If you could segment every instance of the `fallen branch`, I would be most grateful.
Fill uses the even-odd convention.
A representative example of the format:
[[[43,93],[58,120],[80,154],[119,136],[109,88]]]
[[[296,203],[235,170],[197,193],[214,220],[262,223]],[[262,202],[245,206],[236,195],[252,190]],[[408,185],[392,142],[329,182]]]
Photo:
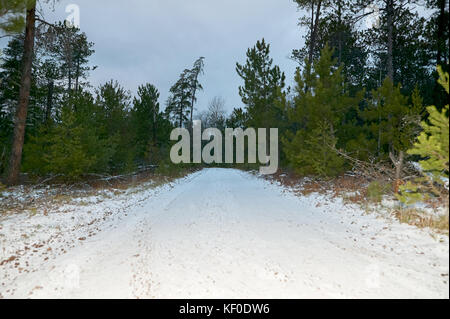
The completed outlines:
[[[353,157],[348,154],[342,150],[337,149],[335,146],[328,145],[332,150],[353,164],[353,172],[361,174],[368,178],[379,179],[383,177],[393,180],[395,179],[395,173],[391,167],[390,169],[385,162],[380,161],[376,162],[374,159],[370,162],[363,161]]]
[[[35,185],[33,186],[36,187],[40,186],[58,177],[64,176],[61,174],[57,174],[59,175],[54,175],[50,177]]]

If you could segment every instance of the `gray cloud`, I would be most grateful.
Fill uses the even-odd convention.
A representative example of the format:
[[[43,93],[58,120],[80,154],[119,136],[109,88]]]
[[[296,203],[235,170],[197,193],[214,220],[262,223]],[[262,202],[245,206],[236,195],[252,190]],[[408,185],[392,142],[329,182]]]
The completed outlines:
[[[292,84],[296,63],[288,59],[291,49],[300,47],[304,43],[296,23],[299,15],[293,0],[229,0],[225,1],[211,0],[131,0],[127,1],[107,0],[87,0],[69,1],[63,0],[56,5],[54,12],[45,9],[45,18],[51,21],[64,20],[67,15],[65,11],[66,4],[78,4],[81,11],[80,22],[81,28],[94,43],[96,52],[91,63],[100,67],[91,73],[90,83],[96,86],[110,79],[116,79],[125,87],[135,93],[138,85],[149,82],[157,86],[161,93],[161,102],[163,106],[168,95],[168,91],[184,68],[191,67],[194,60],[200,56],[206,57],[205,75],[201,79],[205,89],[199,96],[197,110],[205,109],[209,100],[216,95],[221,95],[226,99],[228,112],[234,107],[242,106],[237,87],[243,83],[235,71],[235,62],[245,62],[245,51],[263,37],[271,44],[273,62],[278,64],[288,77],[288,84]]]

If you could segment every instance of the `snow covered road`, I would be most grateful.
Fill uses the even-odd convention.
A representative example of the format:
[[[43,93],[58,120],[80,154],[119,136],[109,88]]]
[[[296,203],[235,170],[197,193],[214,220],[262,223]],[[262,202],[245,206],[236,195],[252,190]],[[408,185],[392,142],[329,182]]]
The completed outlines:
[[[449,298],[449,249],[448,236],[431,237],[426,231],[366,214],[356,206],[345,206],[340,199],[331,199],[318,194],[300,198],[280,186],[239,170],[227,169],[205,169],[147,198],[138,205],[127,208],[119,222],[91,237],[54,259],[42,264],[36,271],[19,275],[0,288],[0,293],[5,297],[62,298]],[[7,267],[0,266],[0,278],[6,277]]]

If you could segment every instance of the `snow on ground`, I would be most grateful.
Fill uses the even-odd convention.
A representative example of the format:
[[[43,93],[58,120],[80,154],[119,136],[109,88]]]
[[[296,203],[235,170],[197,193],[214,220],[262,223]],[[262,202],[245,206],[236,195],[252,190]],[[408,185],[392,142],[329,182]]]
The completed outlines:
[[[34,216],[17,215],[0,219],[0,293],[1,297],[62,298],[449,298],[449,244],[447,236],[433,235],[424,230],[366,213],[355,205],[345,205],[341,199],[317,194],[299,197],[285,188],[242,171],[230,169],[206,169],[168,185],[152,189],[144,187],[130,190],[126,193],[107,197],[96,197],[45,215],[39,212]]]

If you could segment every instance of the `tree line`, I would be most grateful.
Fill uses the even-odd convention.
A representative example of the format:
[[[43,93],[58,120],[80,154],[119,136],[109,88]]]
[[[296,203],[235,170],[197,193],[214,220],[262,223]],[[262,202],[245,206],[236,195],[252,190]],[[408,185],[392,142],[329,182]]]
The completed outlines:
[[[6,32],[25,28],[24,34],[14,36],[3,53],[0,68],[0,125],[1,129],[0,170],[10,185],[18,182],[19,170],[38,175],[59,174],[72,178],[80,178],[87,173],[110,173],[136,169],[139,165],[168,162],[169,134],[173,127],[192,128],[193,119],[200,119],[209,126],[220,128],[231,127],[278,128],[281,136],[280,159],[283,166],[303,175],[334,177],[354,168],[367,167],[383,172],[396,182],[396,192],[401,186],[410,162],[438,158],[428,169],[448,178],[448,145],[432,136],[440,124],[441,133],[448,131],[448,88],[449,46],[449,17],[447,0],[404,0],[354,1],[294,0],[305,15],[299,17],[299,24],[304,31],[305,46],[291,50],[291,59],[298,62],[293,87],[286,87],[286,75],[274,62],[270,55],[270,44],[263,39],[247,50],[245,63],[236,63],[236,72],[243,82],[239,90],[243,107],[236,107],[229,116],[224,109],[224,100],[219,97],[212,100],[206,112],[194,113],[198,94],[202,90],[201,77],[204,71],[205,58],[201,57],[189,69],[185,69],[172,87],[164,109],[160,107],[158,89],[151,84],[140,85],[136,98],[113,80],[93,90],[88,81],[89,72],[96,68],[88,63],[95,47],[79,29],[66,27],[64,23],[50,24],[35,15],[36,1],[3,1],[1,15],[8,17],[0,26]],[[374,26],[360,28],[361,21],[368,18],[375,19]],[[424,149],[425,141],[435,151],[428,154]],[[423,18],[418,11],[430,12],[430,18]]]
[[[340,175],[351,169],[370,168],[372,172],[394,181],[394,192],[416,194],[419,187],[411,181],[405,186],[405,173],[413,161],[421,161],[424,176],[436,176],[428,185],[443,184],[442,180],[448,180],[448,139],[443,136],[448,133],[449,16],[447,1],[394,1],[388,0],[372,2],[364,1],[345,1],[295,0],[299,8],[310,14],[300,18],[299,24],[307,29],[304,47],[292,51],[291,57],[299,63],[295,76],[294,88],[285,87],[285,75],[270,57],[270,45],[263,39],[247,51],[246,64],[236,64],[236,70],[244,83],[239,90],[245,109],[236,108],[232,115],[233,122],[246,126],[279,128],[282,136],[281,158],[283,165],[302,175],[310,175],[328,178]],[[357,20],[379,13],[379,23],[366,29],[357,27]],[[429,10],[432,16],[427,20],[419,15],[418,10]]]

